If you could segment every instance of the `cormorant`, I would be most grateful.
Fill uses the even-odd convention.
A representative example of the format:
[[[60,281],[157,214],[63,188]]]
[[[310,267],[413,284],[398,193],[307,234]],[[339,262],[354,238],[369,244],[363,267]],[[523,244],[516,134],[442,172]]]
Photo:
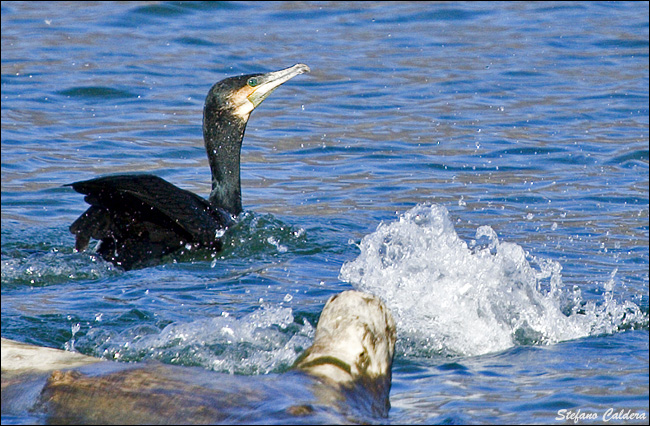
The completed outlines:
[[[218,251],[222,248],[221,236],[226,228],[234,223],[234,218],[242,212],[240,176],[240,154],[244,132],[251,112],[279,86],[294,77],[310,70],[307,65],[297,64],[289,68],[264,74],[253,74],[227,78],[213,85],[206,98],[203,119],[203,135],[212,174],[212,190],[207,200],[191,192],[182,189],[154,175],[142,174],[113,175],[69,184],[76,191],[85,195],[85,201],[91,206],[69,228],[76,237],[76,251],[86,250],[91,238],[100,240],[97,251],[101,257],[126,270],[154,265],[164,256],[183,248],[203,247]]]

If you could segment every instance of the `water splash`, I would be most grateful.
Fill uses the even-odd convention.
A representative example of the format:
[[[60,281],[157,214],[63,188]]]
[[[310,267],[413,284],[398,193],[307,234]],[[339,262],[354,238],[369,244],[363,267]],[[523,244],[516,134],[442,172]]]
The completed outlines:
[[[75,343],[75,335],[79,332],[81,328],[81,324],[79,323],[74,323],[71,327],[71,332],[72,334],[71,339],[64,344],[64,350],[72,352],[76,352]],[[68,319],[72,319],[70,316]]]
[[[583,302],[579,288],[564,289],[561,276],[561,266],[558,262],[527,255],[520,245],[500,241],[495,231],[489,226],[480,226],[476,232],[476,239],[468,244],[457,235],[446,209],[438,205],[418,205],[391,223],[382,223],[375,232],[365,237],[360,244],[361,254],[353,261],[345,263],[341,269],[340,278],[360,290],[370,292],[382,298],[392,310],[398,325],[399,343],[397,348],[407,355],[426,356],[433,354],[470,356],[499,351],[521,344],[545,344],[605,333],[612,333],[622,328],[647,323],[647,317],[632,301],[616,302],[612,296],[613,277],[607,285],[601,302]]]
[[[72,280],[89,280],[117,274],[118,270],[110,264],[91,256],[81,253],[73,253],[71,248],[62,251],[55,247],[51,248],[31,247],[26,247],[3,249],[1,264],[1,281],[4,288],[27,286],[34,287],[39,287],[68,282]]]
[[[197,320],[187,323],[172,323],[160,330],[153,327],[138,326],[118,334],[108,333],[99,327],[89,331],[85,338],[91,346],[101,342],[95,352],[103,358],[125,361],[139,361],[152,358],[171,364],[201,366],[211,370],[233,374],[262,374],[281,371],[289,367],[303,350],[310,346],[315,330],[307,320],[303,319],[303,325],[295,323],[292,308],[263,303],[260,308],[238,319],[225,313],[218,317]]]

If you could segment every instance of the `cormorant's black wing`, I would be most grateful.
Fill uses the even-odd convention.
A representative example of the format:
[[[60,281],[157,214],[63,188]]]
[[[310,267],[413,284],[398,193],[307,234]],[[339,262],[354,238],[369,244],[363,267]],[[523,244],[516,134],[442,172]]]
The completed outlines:
[[[171,252],[188,243],[209,247],[218,247],[220,243],[217,233],[231,224],[233,220],[227,212],[212,206],[204,199],[193,193],[182,189],[154,175],[115,175],[67,184],[78,192],[86,195],[85,200],[92,206],[70,226],[71,232],[77,235],[77,250],[83,250],[91,237],[103,241],[98,251],[105,259],[124,264],[114,258],[114,253],[119,253],[122,259],[133,258],[133,262],[140,263],[148,258],[155,258]]]

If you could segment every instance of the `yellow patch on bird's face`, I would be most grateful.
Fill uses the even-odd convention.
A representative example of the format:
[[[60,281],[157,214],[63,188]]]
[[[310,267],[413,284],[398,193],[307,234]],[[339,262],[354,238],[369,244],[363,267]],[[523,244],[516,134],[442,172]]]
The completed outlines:
[[[231,104],[234,114],[240,117],[243,121],[247,121],[251,112],[252,112],[255,106],[248,98],[256,89],[247,85],[230,95],[228,99]]]

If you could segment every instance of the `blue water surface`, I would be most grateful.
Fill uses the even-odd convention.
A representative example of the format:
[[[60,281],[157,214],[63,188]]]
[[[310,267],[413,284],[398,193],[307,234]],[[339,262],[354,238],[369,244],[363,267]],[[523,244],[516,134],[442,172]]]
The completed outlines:
[[[486,351],[470,320],[451,321],[444,331],[459,347],[435,339],[424,321],[399,329],[388,418],[360,418],[360,422],[408,424],[429,423],[576,423],[559,412],[596,413],[601,424],[607,411],[642,414],[645,420],[612,419],[612,423],[648,423],[649,141],[648,2],[2,2],[1,160],[2,164],[2,337],[111,359],[137,362],[151,358],[233,374],[259,375],[286,371],[310,340],[327,297],[359,285],[340,269],[361,255],[364,237],[378,234],[377,225],[408,222],[402,215],[417,206],[430,206],[454,226],[446,232],[467,242],[468,247],[520,247],[527,260],[512,267],[512,275],[537,273],[537,292],[560,306],[566,316],[593,315],[593,327],[578,338],[556,340],[512,326],[512,344]],[[278,89],[251,115],[242,150],[242,184],[244,211],[237,226],[227,232],[224,252],[180,258],[160,266],[125,272],[94,257],[90,251],[77,254],[68,226],[87,208],[82,197],[64,184],[108,174],[146,171],[206,197],[210,191],[210,177],[201,131],[203,101],[212,83],[231,75],[278,70],[298,63],[307,63],[313,72],[295,78]],[[535,308],[496,296],[490,303],[510,314]],[[441,318],[458,308],[453,303],[436,312],[413,306],[423,318]],[[425,258],[417,266],[434,277],[438,258]],[[409,305],[403,296],[382,296],[396,311]],[[230,329],[237,340],[215,338],[213,324]],[[28,423],[38,419],[3,416],[3,422]],[[426,294],[432,281],[409,281]],[[498,237],[499,245],[479,239],[485,233]],[[488,267],[472,285],[492,278]],[[388,260],[383,267],[396,269],[401,259]],[[407,253],[420,253],[425,247],[414,246]],[[468,269],[459,257],[457,271]]]

